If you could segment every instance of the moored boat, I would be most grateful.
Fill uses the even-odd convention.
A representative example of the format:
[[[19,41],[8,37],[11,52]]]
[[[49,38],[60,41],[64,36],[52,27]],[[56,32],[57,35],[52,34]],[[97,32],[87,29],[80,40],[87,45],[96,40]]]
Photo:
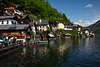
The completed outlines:
[[[48,40],[40,40],[36,42],[39,44],[48,44]]]
[[[65,38],[71,38],[71,34],[67,33],[68,34],[64,34]]]

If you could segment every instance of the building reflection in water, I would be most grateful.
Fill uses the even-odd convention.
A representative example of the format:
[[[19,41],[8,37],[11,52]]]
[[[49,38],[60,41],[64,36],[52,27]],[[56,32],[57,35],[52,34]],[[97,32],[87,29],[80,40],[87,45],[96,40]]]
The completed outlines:
[[[52,61],[52,63],[56,62],[60,62],[60,63],[64,61],[64,59],[63,59],[65,54],[67,54],[65,53],[69,51],[68,50],[71,46],[72,48],[72,43],[71,39],[67,39],[65,40],[56,40],[50,41],[48,45],[47,44],[45,45],[41,45],[43,44],[39,45],[39,44],[32,46],[28,47],[30,46],[23,47],[19,55],[20,57],[20,62],[25,64],[30,63],[36,63],[34,64],[49,62],[50,60],[50,64]]]
[[[26,47],[23,47],[21,55],[24,56],[26,56]]]
[[[61,56],[63,56],[66,49],[65,45],[60,45],[58,49]]]
[[[93,38],[86,38],[85,41],[85,45],[84,49],[85,47],[84,51],[88,53],[87,54],[91,53],[94,49],[95,51],[95,45],[96,47],[95,43],[95,39]]]
[[[73,39],[67,38],[69,39],[61,40],[59,39],[55,40],[51,40],[48,45],[39,45],[39,44],[31,46],[27,46],[18,48],[18,51],[14,52],[13,55],[9,55],[8,57],[4,57],[4,58],[0,60],[1,65],[3,63],[9,63],[7,64],[11,67],[15,67],[13,65],[17,66],[18,67],[59,67],[59,65],[61,65],[63,62],[66,66],[64,67],[68,66],[67,65],[71,65],[69,64],[74,65],[72,64],[77,65],[77,63],[79,67],[79,63],[82,64],[86,63],[86,61],[88,65],[88,62],[100,61],[98,58],[100,58],[100,54],[99,49],[100,51],[100,47],[99,43],[100,45],[99,38],[96,42],[96,40],[91,38],[79,39]],[[95,44],[98,43],[97,45]],[[2,66],[5,67],[7,66]],[[57,64],[58,66],[56,66]],[[75,67],[77,67],[76,65]],[[70,67],[72,66],[69,66]]]
[[[49,49],[48,50],[48,45],[34,45],[33,48],[33,62],[38,63],[36,62],[40,62],[40,60],[44,58],[44,57],[48,55]]]

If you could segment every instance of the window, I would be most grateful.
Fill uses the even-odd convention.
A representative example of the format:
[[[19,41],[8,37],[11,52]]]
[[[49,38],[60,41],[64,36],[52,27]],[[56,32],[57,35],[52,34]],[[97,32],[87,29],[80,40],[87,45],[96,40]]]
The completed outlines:
[[[3,25],[3,20],[2,23]]]
[[[12,24],[16,24],[16,21],[12,21],[11,20]]]
[[[7,25],[9,23],[8,19],[7,21]]]
[[[11,21],[13,25],[13,23],[15,22]]]

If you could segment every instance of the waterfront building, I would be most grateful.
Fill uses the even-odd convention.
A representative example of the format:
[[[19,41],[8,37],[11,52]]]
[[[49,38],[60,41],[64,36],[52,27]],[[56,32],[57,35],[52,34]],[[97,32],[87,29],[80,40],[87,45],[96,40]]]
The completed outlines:
[[[50,28],[48,20],[41,20],[41,19],[35,23],[36,31],[36,39],[43,40],[47,40],[47,34],[48,28]],[[37,36],[38,36],[38,37],[37,38]]]
[[[40,33],[47,31],[49,27],[49,23],[48,20],[40,20],[36,22],[36,26],[37,32],[42,32]]]
[[[64,25],[64,30],[73,30],[73,24],[69,23],[65,24]]]
[[[64,24],[62,23],[58,23],[57,26],[58,31],[60,29],[64,29]]]
[[[89,37],[90,34],[90,30],[89,29],[85,29],[84,31],[86,36]]]
[[[16,19],[15,20],[15,16],[0,16],[0,25],[8,25],[17,24],[18,23]]]
[[[30,31],[31,31],[31,28],[30,27],[29,24],[19,24],[18,21],[16,20],[15,16],[0,16],[0,36],[3,36],[3,37],[16,37],[21,39],[26,39],[27,37],[30,36]],[[29,29],[30,29],[30,30]],[[29,31],[28,31],[29,30]]]

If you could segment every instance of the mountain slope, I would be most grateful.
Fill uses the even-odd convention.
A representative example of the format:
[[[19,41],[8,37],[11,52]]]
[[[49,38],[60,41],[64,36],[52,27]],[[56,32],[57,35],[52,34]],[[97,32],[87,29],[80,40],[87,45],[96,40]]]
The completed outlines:
[[[97,22],[93,24],[88,27],[89,28],[93,31],[98,34],[100,33],[100,20],[98,21]]]
[[[13,3],[20,4],[22,7],[23,12],[24,10],[28,10],[32,12],[28,15],[32,15],[30,16],[34,18],[35,17],[37,19],[45,19],[50,21],[52,25],[53,23],[53,25],[56,24],[56,21],[63,21],[67,23],[71,22],[70,21],[66,16],[63,12],[63,14],[57,11],[57,9],[53,8],[50,4],[48,0],[3,0],[6,4],[7,2],[7,6],[9,6],[10,3]],[[33,20],[34,20],[34,19],[33,18]]]

